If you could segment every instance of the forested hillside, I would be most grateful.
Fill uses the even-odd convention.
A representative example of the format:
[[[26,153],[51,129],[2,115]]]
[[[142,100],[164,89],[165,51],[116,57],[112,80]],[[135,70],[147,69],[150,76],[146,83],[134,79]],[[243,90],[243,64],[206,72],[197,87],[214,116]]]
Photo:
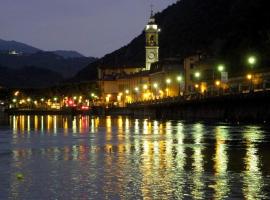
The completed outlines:
[[[226,64],[231,75],[236,74],[244,70],[246,66],[245,61],[247,55],[252,54],[256,54],[259,59],[258,67],[270,67],[269,61],[270,55],[270,22],[269,24],[270,14],[267,0],[185,0],[181,1],[169,7],[162,12],[156,14],[156,20],[162,30],[160,36],[160,58],[179,56],[183,58],[198,51],[206,52],[217,60]],[[101,65],[108,66],[144,65],[144,32],[125,46],[89,65],[78,73],[75,77],[77,81],[95,79],[97,75],[96,68]]]

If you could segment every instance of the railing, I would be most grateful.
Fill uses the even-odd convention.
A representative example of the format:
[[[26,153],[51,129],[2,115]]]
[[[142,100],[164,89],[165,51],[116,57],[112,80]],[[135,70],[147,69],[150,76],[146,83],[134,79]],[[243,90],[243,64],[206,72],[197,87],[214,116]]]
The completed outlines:
[[[142,101],[132,102],[134,103],[127,104],[127,106],[141,106],[148,105],[169,104],[179,102],[185,102],[189,101],[196,100],[208,99],[218,97],[233,95],[243,95],[248,94],[253,95],[251,94],[258,93],[269,92],[270,90],[270,84],[267,88],[265,84],[264,87],[250,87],[245,85],[241,85],[237,90],[234,90],[234,88],[229,88],[225,90],[213,91],[204,92],[204,93],[195,92],[180,96],[168,97],[160,99],[154,99]]]

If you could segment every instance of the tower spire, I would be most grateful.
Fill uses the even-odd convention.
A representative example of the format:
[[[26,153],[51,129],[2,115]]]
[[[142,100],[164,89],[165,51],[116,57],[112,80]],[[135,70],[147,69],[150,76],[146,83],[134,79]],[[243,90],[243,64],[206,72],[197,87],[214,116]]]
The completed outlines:
[[[150,15],[151,19],[154,15],[154,10],[153,12],[154,6],[153,4],[150,5],[151,9],[151,17]]]
[[[149,24],[155,24],[154,11],[154,5],[152,4],[150,5],[151,9],[151,15],[149,20]]]

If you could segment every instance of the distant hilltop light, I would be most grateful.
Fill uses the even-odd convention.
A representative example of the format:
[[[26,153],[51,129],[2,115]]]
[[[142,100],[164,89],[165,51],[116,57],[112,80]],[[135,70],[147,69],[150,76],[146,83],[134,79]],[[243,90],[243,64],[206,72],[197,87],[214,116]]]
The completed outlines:
[[[14,50],[10,51],[9,50],[9,55],[18,55],[19,53]]]

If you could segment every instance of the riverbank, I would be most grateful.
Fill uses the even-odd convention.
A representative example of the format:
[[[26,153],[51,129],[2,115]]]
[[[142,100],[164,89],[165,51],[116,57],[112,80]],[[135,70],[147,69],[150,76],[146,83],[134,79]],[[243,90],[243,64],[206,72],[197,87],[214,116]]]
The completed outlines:
[[[270,120],[270,92],[261,92],[259,93],[251,93],[232,95],[212,97],[210,98],[201,98],[190,100],[172,100],[168,102],[150,103],[132,104],[125,108],[111,108],[106,110],[106,115],[128,115],[136,117],[148,117],[160,119],[171,119],[194,120],[213,120],[235,122],[255,122],[264,123]]]
[[[214,121],[237,122],[265,123],[270,121],[270,94],[269,90],[264,92],[252,93],[210,97],[201,97],[194,99],[185,99],[177,98],[160,101],[143,102],[131,104],[126,107],[121,108],[117,107],[106,108],[100,107],[94,107],[88,111],[71,109],[53,110],[27,109],[7,109],[5,112],[9,115],[79,115],[108,116],[129,116],[139,118],[173,119],[188,120],[201,120]]]

